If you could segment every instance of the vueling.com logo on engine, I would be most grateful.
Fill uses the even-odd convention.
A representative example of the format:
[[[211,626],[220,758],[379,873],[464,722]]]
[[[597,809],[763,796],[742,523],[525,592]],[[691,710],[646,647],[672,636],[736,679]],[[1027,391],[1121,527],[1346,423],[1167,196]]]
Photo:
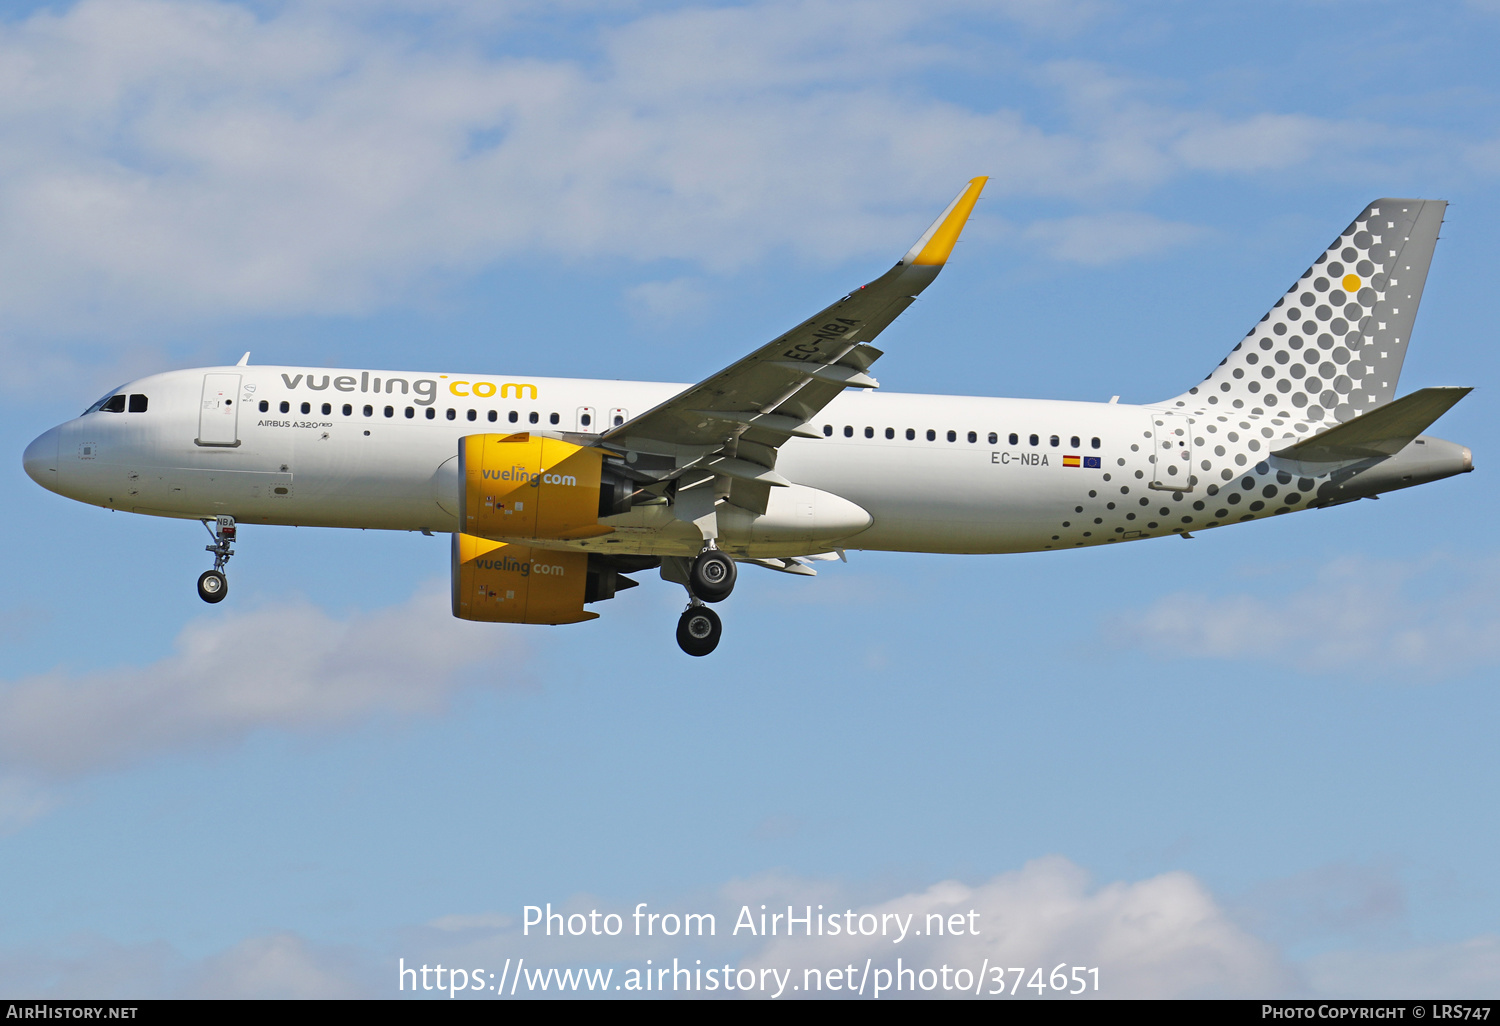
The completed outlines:
[[[523,465],[517,465],[504,471],[481,469],[481,480],[488,480],[524,483],[536,488],[543,484],[569,486],[577,486],[578,482],[576,476],[559,474],[548,472],[533,472]]]
[[[475,566],[479,569],[517,573],[523,577],[528,577],[533,573],[545,576],[565,576],[567,570],[564,566],[539,563],[532,560],[518,560],[507,557],[499,558],[480,558],[475,561]]]

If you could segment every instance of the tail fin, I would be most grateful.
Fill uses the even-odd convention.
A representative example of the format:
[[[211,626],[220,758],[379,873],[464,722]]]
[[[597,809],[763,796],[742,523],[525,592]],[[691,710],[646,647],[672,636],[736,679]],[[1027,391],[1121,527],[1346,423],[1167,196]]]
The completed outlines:
[[[1383,198],[1369,204],[1234,349],[1200,386],[1160,405],[1190,408],[1201,415],[1232,410],[1311,424],[1348,420],[1393,398],[1445,210],[1446,201]]]

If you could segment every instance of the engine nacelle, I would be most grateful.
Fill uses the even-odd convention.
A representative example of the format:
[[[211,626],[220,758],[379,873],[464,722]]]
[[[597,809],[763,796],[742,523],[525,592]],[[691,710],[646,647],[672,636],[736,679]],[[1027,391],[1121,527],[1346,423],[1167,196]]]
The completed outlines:
[[[452,536],[452,607],[454,617],[476,621],[545,624],[566,624],[597,618],[598,614],[583,610],[589,581],[589,557],[587,553],[545,550],[518,544],[509,544],[457,533]]]
[[[578,539],[609,533],[610,529],[600,525],[602,451],[527,433],[506,435],[490,434],[466,436],[459,441],[459,473],[461,532],[479,538]]]

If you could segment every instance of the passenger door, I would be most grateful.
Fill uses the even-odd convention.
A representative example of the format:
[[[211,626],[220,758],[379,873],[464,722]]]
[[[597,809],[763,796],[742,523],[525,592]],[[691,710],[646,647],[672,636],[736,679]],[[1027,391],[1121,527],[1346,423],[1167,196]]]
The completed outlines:
[[[1193,490],[1195,479],[1192,473],[1192,418],[1180,413],[1152,412],[1154,447],[1151,489],[1188,492]]]
[[[222,373],[205,373],[201,399],[199,432],[195,443],[201,446],[219,446],[234,447],[240,444],[237,432],[238,400],[241,375]]]

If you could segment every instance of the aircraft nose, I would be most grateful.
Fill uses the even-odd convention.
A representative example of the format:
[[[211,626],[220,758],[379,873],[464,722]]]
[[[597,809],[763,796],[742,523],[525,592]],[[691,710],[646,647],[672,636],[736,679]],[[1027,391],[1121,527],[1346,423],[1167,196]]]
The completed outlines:
[[[23,463],[26,473],[41,486],[50,490],[56,491],[58,486],[58,472],[59,430],[53,428],[44,433],[29,444],[24,452]]]

